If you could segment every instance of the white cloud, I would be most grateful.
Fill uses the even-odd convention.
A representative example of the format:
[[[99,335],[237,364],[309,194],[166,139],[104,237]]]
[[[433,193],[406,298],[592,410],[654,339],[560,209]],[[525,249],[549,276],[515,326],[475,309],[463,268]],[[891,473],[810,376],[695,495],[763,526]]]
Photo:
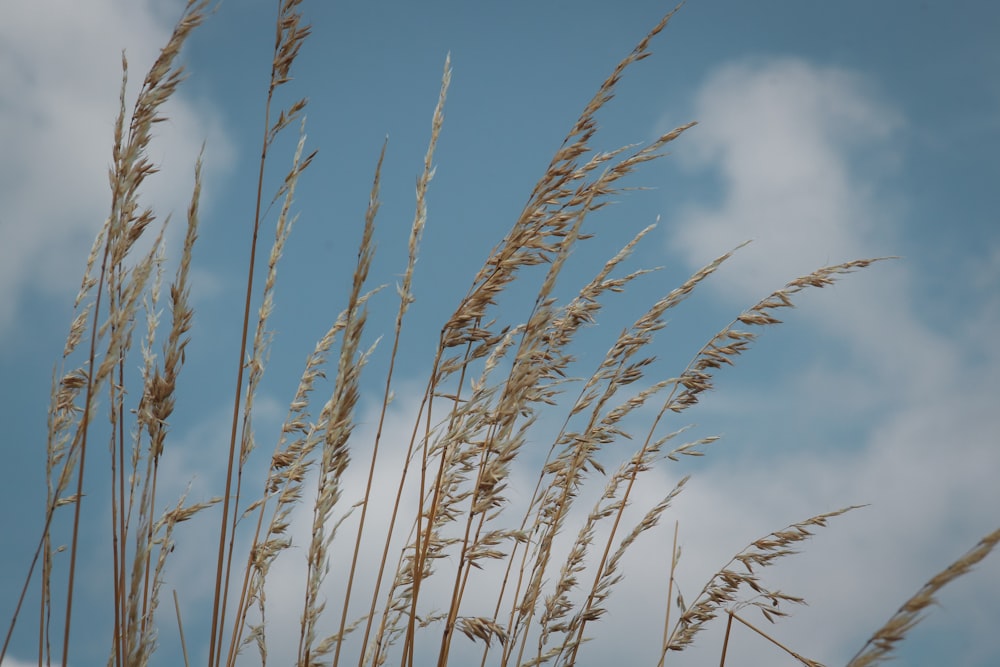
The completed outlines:
[[[691,133],[681,157],[691,165],[719,169],[724,188],[723,203],[716,209],[693,208],[683,217],[674,243],[686,254],[706,260],[749,236],[759,241],[737,258],[750,266],[741,268],[740,296],[755,296],[789,279],[787,271],[808,272],[824,263],[854,259],[874,241],[891,237],[890,223],[874,204],[870,190],[845,158],[872,143],[884,152],[886,140],[901,122],[897,114],[871,96],[863,79],[849,72],[830,68],[815,68],[795,58],[736,65],[721,68],[704,84],[697,95],[694,115],[702,124]]]
[[[834,68],[819,68],[791,58],[725,66],[712,75],[696,96],[694,116],[702,124],[691,133],[680,156],[691,167],[716,169],[723,187],[719,205],[691,204],[682,212],[670,244],[696,266],[750,238],[755,242],[738,253],[724,270],[736,279],[711,282],[736,304],[745,305],[773,291],[791,279],[827,265],[855,259],[899,253],[898,230],[892,208],[868,179],[881,170],[871,168],[872,164],[891,165],[895,154],[889,138],[902,121],[898,113],[878,99],[869,83],[859,75]],[[898,265],[868,270],[879,274],[844,281],[835,288],[842,298],[825,300],[808,312],[828,328],[863,336],[869,329],[893,326],[909,319],[908,304],[902,303],[906,270]],[[913,335],[928,337],[930,332],[912,331]],[[869,350],[888,359],[883,350]],[[928,339],[921,347],[936,344]]]
[[[72,295],[79,284],[85,258],[95,233],[106,217],[110,200],[107,178],[121,78],[121,50],[127,50],[131,100],[160,47],[164,45],[181,8],[181,3],[102,1],[82,4],[66,0],[42,0],[6,8],[0,32],[0,145],[5,147],[0,159],[0,282],[5,288],[5,298],[0,301],[0,335],[14,325],[27,300],[42,295]],[[203,141],[209,140],[208,168],[226,163],[231,152],[217,114],[207,102],[188,99],[182,90],[165,109],[170,122],[159,124],[150,157],[162,165],[162,172],[149,179],[143,202],[156,206],[162,216],[171,211],[182,221],[193,178],[193,164]]]

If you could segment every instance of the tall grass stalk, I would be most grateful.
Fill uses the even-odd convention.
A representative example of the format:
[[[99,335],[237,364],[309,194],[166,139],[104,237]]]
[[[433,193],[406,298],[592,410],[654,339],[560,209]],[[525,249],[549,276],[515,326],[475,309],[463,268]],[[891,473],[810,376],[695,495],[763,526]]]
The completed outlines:
[[[268,577],[277,561],[299,558],[302,591],[294,662],[298,665],[454,664],[456,632],[481,644],[480,665],[575,665],[586,661],[586,649],[622,576],[623,558],[644,533],[656,527],[688,480],[682,477],[636,521],[626,514],[639,476],[688,456],[703,456],[715,437],[684,441],[683,414],[714,386],[717,371],[733,363],[803,290],[824,287],[880,259],[849,260],[796,278],[741,313],[697,350],[674,377],[652,377],[654,339],[671,313],[740,248],[724,253],[647,307],[590,367],[569,352],[581,329],[599,319],[604,302],[647,272],[624,267],[653,226],[640,230],[565,301],[555,296],[570,252],[593,236],[585,222],[625,189],[621,182],[643,164],[657,159],[695,123],[685,123],[644,146],[625,146],[605,153],[593,149],[597,113],[610,102],[625,71],[650,55],[650,45],[675,15],[670,11],[613,70],[572,126],[505,237],[495,246],[442,326],[402,456],[385,457],[384,433],[397,382],[394,375],[408,309],[417,298],[413,284],[452,69],[447,58],[422,169],[391,338],[381,347],[365,343],[369,304],[381,288],[368,286],[374,253],[385,144],[377,158],[357,259],[345,305],[309,355],[272,454],[258,454],[253,419],[272,340],[269,322],[278,293],[278,268],[295,221],[294,204],[299,179],[314,160],[305,136],[305,97],[279,110],[275,92],[292,80],[291,70],[310,31],[298,0],[279,1],[270,78],[266,93],[245,287],[226,466],[219,497],[195,504],[181,498],[163,508],[157,485],[194,315],[190,297],[202,180],[199,157],[177,269],[166,290],[170,319],[160,322],[168,221],[138,203],[145,179],[158,169],[147,157],[153,128],[185,75],[177,60],[183,45],[209,11],[206,0],[189,0],[166,46],[146,76],[133,109],[125,108],[126,60],[113,142],[110,212],[90,251],[59,373],[52,389],[47,438],[47,499],[41,536],[0,655],[5,655],[36,568],[41,563],[38,663],[70,662],[83,512],[111,517],[109,560],[113,587],[108,665],[149,665],[169,615],[158,609],[177,524],[217,507],[213,589],[206,663],[232,666],[250,645],[266,665],[273,633],[288,628],[268,613]],[[695,599],[685,602],[675,584],[681,549],[672,546],[659,664],[686,647],[717,617],[751,606],[773,621],[803,599],[768,587],[760,571],[795,552],[799,544],[851,506],[805,519],[753,541],[710,577]],[[1000,541],[996,532],[930,582],[880,629],[849,664],[859,667],[884,660],[946,583],[965,573]],[[258,244],[266,222],[265,190],[279,138],[297,127],[300,137],[272,202],[279,202],[262,288],[257,285]],[[374,439],[365,442],[354,431],[366,362],[388,347]],[[540,437],[542,412],[560,424],[522,506],[511,500],[515,466],[532,466],[524,446]],[[86,498],[93,462],[91,440],[106,432],[109,439],[110,506],[102,509]],[[53,517],[58,510],[72,513],[66,581],[54,566]],[[512,284],[537,279],[532,307],[522,322],[499,305]],[[395,479],[385,522],[372,523],[376,478]],[[297,544],[291,535],[297,509],[309,509],[308,540]],[[608,445],[628,443],[635,432],[639,445],[616,460]],[[348,477],[364,480],[361,498],[344,497]],[[189,660],[179,600],[173,593],[185,664]],[[53,648],[53,611],[63,615],[61,641]],[[344,542],[350,558],[331,563],[331,548]],[[265,456],[270,465],[261,479],[248,464]],[[325,399],[314,394],[329,370],[332,389]],[[52,590],[65,590],[64,609],[54,610]],[[331,573],[344,592],[331,601]],[[139,240],[151,236],[149,249],[139,254]],[[802,664],[819,664],[788,649]],[[96,398],[108,396],[103,418]],[[588,510],[577,502],[596,495]]]

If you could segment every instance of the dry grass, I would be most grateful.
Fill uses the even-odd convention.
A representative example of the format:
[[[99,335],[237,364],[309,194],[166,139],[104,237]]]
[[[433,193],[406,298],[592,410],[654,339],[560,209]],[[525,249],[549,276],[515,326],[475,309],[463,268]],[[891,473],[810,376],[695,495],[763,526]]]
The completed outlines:
[[[641,230],[564,303],[553,295],[572,248],[589,237],[584,220],[622,190],[621,180],[694,125],[684,124],[645,146],[595,152],[596,114],[610,99],[626,69],[649,55],[650,42],[669,24],[672,11],[612,71],[571,129],[504,239],[494,248],[443,326],[404,455],[385,460],[383,434],[395,386],[394,370],[409,305],[416,299],[412,280],[427,215],[426,202],[451,74],[447,60],[421,175],[392,336],[381,347],[388,360],[375,438],[361,442],[354,434],[362,373],[375,348],[363,346],[369,303],[378,288],[369,287],[384,149],[378,159],[347,304],[309,356],[274,450],[259,455],[254,437],[255,401],[267,363],[277,270],[295,218],[291,209],[300,175],[311,165],[303,131],[274,201],[280,201],[262,289],[256,287],[258,238],[264,222],[264,174],[277,138],[300,124],[305,98],[274,112],[275,91],[290,82],[293,63],[309,33],[296,0],[281,1],[267,98],[240,348],[236,362],[226,479],[211,502],[186,504],[184,497],[161,511],[156,486],[192,322],[188,280],[197,236],[201,167],[197,164],[180,261],[167,291],[170,320],[159,321],[165,246],[156,214],[137,203],[144,179],[156,169],[145,152],[161,109],[184,77],[176,55],[209,10],[204,0],[191,0],[129,113],[123,100],[115,130],[111,212],[91,251],[63,356],[69,366],[54,384],[48,426],[48,503],[43,531],[24,591],[41,563],[38,660],[68,663],[71,634],[81,512],[105,512],[86,500],[89,446],[98,420],[106,418],[111,436],[111,493],[114,638],[108,656],[111,665],[146,665],[157,645],[157,629],[172,617],[158,612],[164,571],[178,524],[214,506],[218,514],[213,603],[207,664],[234,665],[239,651],[255,647],[262,665],[269,657],[268,576],[278,559],[300,558],[303,586],[295,664],[448,664],[456,632],[482,644],[481,665],[577,664],[622,575],[622,558],[643,533],[655,527],[685,483],[684,477],[630,526],[625,511],[639,475],[682,456],[701,456],[714,437],[680,444],[676,419],[712,388],[717,370],[732,364],[804,289],[824,286],[877,260],[864,259],[826,267],[792,281],[749,308],[702,346],[674,378],[652,379],[650,346],[668,314],[733,254],[725,253],[654,303],[618,336],[593,368],[568,352],[579,331],[599,317],[603,300],[647,272],[622,268],[651,227]],[[802,599],[769,588],[760,574],[847,508],[815,516],[753,541],[713,575],[693,600],[666,604],[660,665],[691,644],[709,621],[751,606],[771,620]],[[878,663],[913,626],[938,590],[986,555],[1000,538],[995,532],[911,599],[851,662],[852,667]],[[511,501],[514,465],[521,465],[543,410],[564,418],[522,506]],[[52,520],[56,512],[73,512],[64,610],[55,609]],[[543,267],[529,317],[516,322],[498,305],[505,290],[533,266]],[[387,492],[393,507],[385,522],[374,526],[369,515],[376,477],[386,469],[398,483]],[[293,512],[305,503],[311,511],[310,539],[291,552]],[[331,545],[346,542],[350,559],[334,564],[343,596],[330,598]],[[607,446],[631,441],[640,443],[607,473]],[[587,511],[576,506],[596,477],[605,486]],[[362,498],[344,497],[348,474],[366,479]],[[251,459],[270,457],[264,479],[249,475]],[[469,600],[472,591],[494,590],[487,610]],[[329,374],[333,390],[326,398],[316,398],[317,381]],[[61,612],[63,636],[53,648],[54,612]],[[673,597],[679,550],[674,546],[668,599]],[[154,234],[151,251],[136,257],[136,242]],[[641,407],[654,416],[636,431]],[[363,557],[378,562],[369,571],[358,566]],[[143,360],[137,377],[131,371],[136,353]],[[108,396],[103,414],[96,405],[99,394]]]

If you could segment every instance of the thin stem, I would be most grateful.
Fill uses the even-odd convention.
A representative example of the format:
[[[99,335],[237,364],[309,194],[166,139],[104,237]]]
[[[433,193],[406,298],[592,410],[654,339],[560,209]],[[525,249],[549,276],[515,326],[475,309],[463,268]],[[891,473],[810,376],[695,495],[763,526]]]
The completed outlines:
[[[189,667],[190,666],[186,644],[184,633],[180,607],[176,589],[173,589],[173,597],[175,606],[175,610],[178,626],[182,652],[185,667]]]
[[[734,612],[730,611],[728,614],[730,619],[729,624],[731,624],[732,619],[735,619],[772,643],[780,648],[803,664],[808,666],[815,665],[815,662],[798,654],[755,626],[740,617]],[[725,648],[724,646],[723,659],[725,655]],[[728,636],[728,625],[727,626],[727,638]]]
[[[675,573],[678,560],[677,544],[679,525],[679,521],[675,521],[675,528],[673,537],[671,565],[668,586],[667,605],[664,624],[664,629],[661,647],[661,657],[658,663],[657,667],[663,667],[665,662],[666,648],[669,642],[670,630],[670,617],[673,604],[673,587],[675,579]]]
[[[720,662],[720,667],[724,667],[728,646],[734,614],[730,612],[726,627]],[[660,664],[663,664],[663,657],[661,657]]]
[[[234,464],[242,394],[242,387],[244,372],[256,260],[256,254],[261,214],[264,172],[268,146],[268,129],[270,125],[270,109],[273,93],[273,85],[269,90],[265,106],[264,137],[259,164],[254,217],[248,266],[240,348],[230,436],[226,480],[220,529],[216,576],[210,636],[209,659],[209,667],[219,664],[219,651],[221,651],[221,625],[220,610],[223,605],[222,594],[223,571],[225,558],[230,499],[233,481]]]
[[[406,307],[406,295],[403,294],[401,301],[389,363],[378,424],[373,447],[364,498],[361,505],[361,511],[344,600],[338,633],[341,640],[337,642],[332,665],[338,665],[341,652],[349,607],[364,530],[382,434],[391,394],[391,386],[399,345],[402,317]],[[381,171],[387,144],[387,140],[383,144],[376,167],[374,181],[370,197],[370,208],[372,217],[379,206],[378,196]],[[415,257],[411,255],[411,262],[415,261]],[[364,647],[362,647],[362,657],[364,653]]]
[[[62,667],[67,667],[68,662],[71,619],[81,508],[82,504],[86,449],[94,391],[94,374],[98,333],[98,322],[107,268],[107,262],[114,236],[109,233],[101,266],[96,299],[92,320],[87,364],[88,370],[84,403],[80,426],[78,431],[79,451],[77,486],[71,542],[65,621],[62,649]]]

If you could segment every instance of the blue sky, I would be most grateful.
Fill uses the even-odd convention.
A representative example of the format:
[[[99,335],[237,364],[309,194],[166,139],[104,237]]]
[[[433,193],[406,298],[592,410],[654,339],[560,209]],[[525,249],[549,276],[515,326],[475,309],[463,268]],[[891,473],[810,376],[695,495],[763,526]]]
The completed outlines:
[[[805,3],[691,0],[653,44],[654,55],[629,71],[613,101],[600,113],[599,150],[644,141],[691,119],[700,122],[628,183],[651,189],[628,193],[593,219],[596,238],[572,257],[578,279],[657,217],[661,222],[636,253],[632,266],[666,267],[610,305],[579,353],[599,355],[625,322],[708,260],[753,239],[685,304],[658,339],[657,354],[675,368],[740,310],[803,272],[859,257],[900,256],[797,299],[799,307],[718,379],[718,389],[688,416],[699,434],[725,436],[706,460],[653,473],[636,505],[655,502],[682,471],[696,474],[664,523],[680,520],[682,583],[691,592],[745,543],[792,522],[849,504],[872,505],[839,519],[767,579],[811,602],[772,630],[800,652],[830,665],[841,663],[923,582],[1000,525],[1000,355],[993,340],[1000,325],[1000,78],[1000,7],[985,1]],[[605,76],[671,6],[637,0],[631,2],[461,3],[306,3],[314,34],[303,49],[288,96],[308,96],[308,145],[321,151],[299,186],[299,220],[279,273],[274,348],[260,405],[258,441],[272,442],[306,355],[344,302],[378,150],[389,135],[373,282],[393,284],[403,268],[414,196],[446,53],[454,69],[432,187],[399,386],[420,387],[437,333],[488,252],[511,225],[568,129]],[[132,92],[167,36],[181,5],[175,1],[39,0],[5,8],[0,31],[0,412],[5,483],[1,487],[0,616],[6,623],[42,517],[45,411],[53,366],[61,351],[87,251],[108,207],[106,180],[123,47],[130,61]],[[196,323],[173,426],[177,453],[169,465],[176,490],[196,474],[195,492],[211,496],[222,465],[193,454],[225,435],[262,112],[273,34],[273,2],[227,0],[193,37],[184,56],[191,75],[170,107],[151,156],[163,166],[145,195],[162,212],[182,213],[189,195],[194,158],[207,143],[203,225],[194,263]],[[982,666],[1000,663],[1000,557],[994,556],[945,592],[940,605],[904,645],[904,664]],[[671,531],[665,526],[642,541],[589,659],[616,654],[622,631],[656,633],[664,593],[651,593],[638,572],[663,572]],[[75,664],[96,664],[107,647],[99,625],[83,620],[74,639]],[[740,634],[733,649],[750,665],[780,664],[765,642]],[[179,559],[173,572],[196,606],[199,561]],[[671,664],[701,664],[718,656],[717,632]],[[371,332],[389,331],[395,307],[391,288],[373,308]],[[373,410],[385,359],[375,356],[363,404]],[[17,641],[10,666],[31,663],[30,632]],[[97,583],[80,593],[89,609],[108,603]],[[405,391],[392,428],[406,428]],[[171,625],[163,632],[164,656],[174,656]],[[99,582],[101,561],[95,546],[88,571]],[[632,643],[635,665],[656,661]]]

